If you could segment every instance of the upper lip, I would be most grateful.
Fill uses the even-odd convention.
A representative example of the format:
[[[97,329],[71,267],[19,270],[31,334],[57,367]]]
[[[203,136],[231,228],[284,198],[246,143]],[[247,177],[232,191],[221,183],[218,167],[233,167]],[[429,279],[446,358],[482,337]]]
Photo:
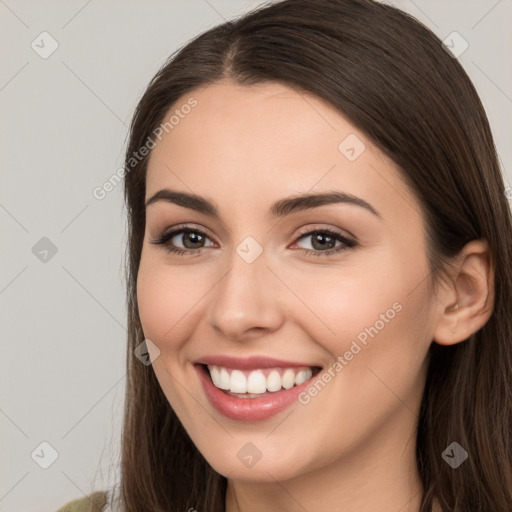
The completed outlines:
[[[227,355],[212,355],[200,358],[194,361],[195,364],[215,365],[223,367],[244,370],[250,370],[263,368],[286,367],[316,367],[319,365],[313,365],[309,363],[282,360],[263,356],[253,356],[245,358],[241,358]]]

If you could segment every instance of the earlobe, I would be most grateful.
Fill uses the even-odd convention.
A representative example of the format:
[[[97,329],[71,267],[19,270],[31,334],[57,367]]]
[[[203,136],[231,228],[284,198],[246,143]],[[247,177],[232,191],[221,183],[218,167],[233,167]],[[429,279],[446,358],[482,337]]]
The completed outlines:
[[[434,334],[434,341],[439,344],[444,345],[452,345],[465,340],[469,336],[465,336],[459,326],[459,305],[458,304],[452,304],[445,308],[445,310],[439,318]]]
[[[486,324],[492,313],[494,306],[494,278],[495,274],[493,260],[488,243],[485,239],[478,239],[470,242],[464,247],[457,259],[458,263],[454,267],[451,286],[444,295],[444,302],[439,302],[440,311],[434,334],[434,342],[443,345],[451,345],[464,341]]]

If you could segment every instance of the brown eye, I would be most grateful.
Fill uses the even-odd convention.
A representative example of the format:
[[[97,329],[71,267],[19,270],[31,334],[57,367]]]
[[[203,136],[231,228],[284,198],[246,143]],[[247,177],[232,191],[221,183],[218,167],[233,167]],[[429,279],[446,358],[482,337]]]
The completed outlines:
[[[163,245],[170,252],[174,252],[178,254],[192,253],[197,252],[205,246],[204,243],[209,237],[200,230],[191,228],[181,228],[167,233],[161,236],[159,239],[151,241],[152,244],[159,245]],[[180,247],[175,244],[182,242],[183,247]]]
[[[311,243],[312,249],[303,249],[303,253],[317,256],[334,254],[354,247],[358,244],[355,241],[351,240],[339,233],[329,229],[320,229],[318,230],[312,230],[301,235],[298,240],[303,240],[307,238],[311,238]],[[336,247],[337,240],[340,244]]]
[[[197,232],[187,231],[180,235],[176,235],[169,240],[171,240],[177,236],[181,236],[181,240],[185,248],[189,248],[194,249],[200,248],[202,243],[204,243],[205,237]]]

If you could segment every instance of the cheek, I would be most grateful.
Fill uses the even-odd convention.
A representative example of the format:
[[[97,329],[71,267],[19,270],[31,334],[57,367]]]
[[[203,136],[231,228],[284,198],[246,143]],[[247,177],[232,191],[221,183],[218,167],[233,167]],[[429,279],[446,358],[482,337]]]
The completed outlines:
[[[176,385],[176,372],[181,372],[180,350],[190,328],[190,319],[187,314],[193,306],[190,302],[189,293],[185,298],[183,292],[186,280],[183,274],[151,259],[142,257],[137,278],[137,298],[139,315],[145,338],[151,340],[158,348],[161,355],[153,362],[152,367],[163,391],[169,403],[178,411],[183,411],[187,408],[187,402],[180,393],[181,386]],[[180,417],[186,414],[181,412]]]
[[[145,337],[150,339],[164,352],[177,352],[182,348],[198,325],[204,317],[204,308],[210,298],[208,292],[215,286],[215,280],[207,268],[202,272],[190,266],[166,265],[161,258],[149,253],[147,257],[142,257],[137,278],[137,297],[139,314]]]
[[[324,300],[326,320],[337,334],[325,339],[325,346],[339,364],[332,368],[335,375],[332,388],[333,418],[342,417],[349,411],[359,420],[361,429],[371,429],[373,422],[378,422],[389,416],[394,410],[406,407],[414,411],[422,392],[424,381],[424,366],[432,335],[427,320],[427,306],[426,283],[422,281],[422,266],[392,266],[384,263],[381,268],[386,268],[386,272],[374,272],[364,279],[360,276],[345,280],[345,289],[328,295]]]
[[[139,314],[145,337],[150,339],[158,345],[165,343],[166,348],[173,348],[171,340],[176,339],[176,329],[178,328],[180,319],[186,314],[188,298],[183,296],[183,285],[180,281],[178,272],[172,272],[164,267],[142,260],[137,279],[137,298]]]
[[[401,375],[402,381],[396,383],[403,389],[407,387],[407,380],[411,384],[424,361],[431,339],[427,310],[428,302],[425,277],[427,270],[418,257],[414,262],[408,253],[397,254],[392,251],[374,251],[371,261],[362,262],[359,258],[357,264],[347,265],[338,270],[326,267],[310,274],[297,272],[288,276],[294,283],[294,291],[302,302],[296,302],[295,319],[310,336],[328,352],[334,361],[340,356],[344,357],[343,369],[336,372],[358,382],[368,390],[368,379],[372,379],[377,387],[382,385],[369,369],[373,369],[391,382]]]
[[[384,320],[393,321],[401,305],[397,304],[404,295],[404,277],[393,272],[392,261],[380,260],[380,265],[364,265],[360,263],[341,266],[337,269],[332,267],[319,268],[312,272],[296,272],[287,279],[294,283],[293,290],[299,300],[294,300],[295,316],[296,321],[303,323],[304,329],[312,334],[317,342],[325,346],[332,355],[339,355],[349,348],[351,340],[359,335],[362,340],[365,336],[365,328],[372,326],[377,322],[377,327],[382,327],[382,320],[380,315],[384,315]],[[389,270],[383,272],[383,267]]]

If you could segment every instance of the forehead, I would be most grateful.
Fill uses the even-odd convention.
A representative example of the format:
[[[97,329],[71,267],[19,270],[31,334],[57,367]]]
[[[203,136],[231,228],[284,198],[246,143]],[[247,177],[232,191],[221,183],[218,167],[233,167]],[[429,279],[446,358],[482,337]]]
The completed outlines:
[[[279,83],[269,82],[248,87],[226,82],[219,82],[204,88],[193,91],[179,99],[164,116],[167,121],[174,113],[174,123],[156,144],[149,161],[146,184],[146,199],[164,187],[209,197],[222,211],[223,205],[248,207],[269,203],[291,194],[337,190],[362,197],[382,211],[397,215],[404,215],[404,209],[420,210],[414,196],[402,180],[395,164],[380,151],[361,131],[356,128],[334,107],[320,98]],[[192,99],[196,101],[193,108],[183,108]]]

